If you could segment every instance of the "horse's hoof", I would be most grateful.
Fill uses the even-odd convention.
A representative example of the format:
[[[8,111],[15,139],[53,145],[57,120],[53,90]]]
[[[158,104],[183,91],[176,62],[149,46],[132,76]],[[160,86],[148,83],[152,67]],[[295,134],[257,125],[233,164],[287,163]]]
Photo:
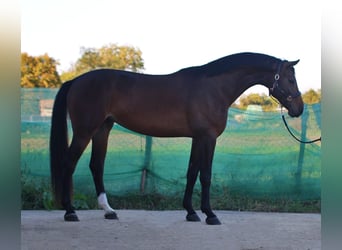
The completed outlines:
[[[214,217],[207,217],[206,219],[206,223],[209,225],[221,225],[221,223],[217,217],[216,216]]]
[[[105,216],[105,219],[115,220],[116,219],[117,221],[118,217],[117,214],[114,212],[107,212],[109,213],[105,213],[104,218]]]
[[[73,221],[71,222],[79,221],[79,220],[75,212],[70,212],[72,213],[66,213],[64,216],[64,220],[67,221]]]
[[[197,214],[195,213],[191,214],[189,214],[186,216],[186,220],[189,221],[193,222],[197,222],[201,221],[201,220]]]

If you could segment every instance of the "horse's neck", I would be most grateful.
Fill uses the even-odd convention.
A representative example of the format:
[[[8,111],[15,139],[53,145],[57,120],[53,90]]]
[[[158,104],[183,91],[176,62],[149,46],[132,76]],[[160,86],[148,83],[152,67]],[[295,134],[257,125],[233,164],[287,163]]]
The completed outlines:
[[[226,76],[221,76],[219,81],[217,81],[223,93],[225,93],[227,100],[227,105],[229,106],[244,92],[251,87],[259,84],[264,86],[268,88],[273,87],[270,85],[272,82],[273,77],[274,79],[274,75],[270,70],[260,71],[261,70],[255,71],[251,70],[244,72],[240,70],[232,73]]]

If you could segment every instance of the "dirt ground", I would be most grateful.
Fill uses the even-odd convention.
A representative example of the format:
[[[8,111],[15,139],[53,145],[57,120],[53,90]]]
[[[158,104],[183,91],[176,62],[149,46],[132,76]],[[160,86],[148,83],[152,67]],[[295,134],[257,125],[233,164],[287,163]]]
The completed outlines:
[[[198,212],[203,222],[185,222],[185,211],[154,211],[132,210],[116,210],[120,220],[104,220],[103,211],[97,210],[88,210],[86,211],[77,211],[80,222],[63,222],[64,211],[21,211],[21,250],[55,250],[98,249],[102,250],[111,249],[126,250],[130,249],[139,250],[164,250],[179,249],[183,250],[202,249],[212,250],[217,249],[242,250],[282,250],[289,249],[308,250],[321,249],[321,214],[258,213],[225,211],[215,211],[223,225],[215,226],[205,225],[205,216]]]

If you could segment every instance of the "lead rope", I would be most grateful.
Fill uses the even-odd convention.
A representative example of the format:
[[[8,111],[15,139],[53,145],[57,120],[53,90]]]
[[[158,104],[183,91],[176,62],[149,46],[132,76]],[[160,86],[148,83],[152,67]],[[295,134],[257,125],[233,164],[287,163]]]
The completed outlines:
[[[270,96],[274,101],[280,105],[281,109],[281,113],[282,119],[284,123],[285,126],[292,137],[297,141],[304,144],[309,144],[314,143],[318,141],[321,141],[321,137],[318,138],[313,140],[307,141],[303,141],[299,139],[293,134],[288,125],[285,118],[283,111],[283,105],[281,105],[279,101],[271,95]]]
[[[313,140],[307,141],[303,141],[299,139],[293,134],[288,125],[285,118],[283,111],[283,107],[281,105],[281,109],[282,119],[285,125],[285,126],[292,137],[296,140],[301,143],[308,144],[314,143],[318,141],[321,141],[321,137],[318,138]]]
[[[274,82],[271,88],[269,88],[269,96],[277,103],[281,106],[281,111],[282,119],[285,125],[285,126],[292,137],[297,141],[301,143],[308,144],[313,143],[319,141],[321,141],[321,137],[318,138],[314,140],[307,141],[303,141],[299,139],[293,134],[288,125],[285,118],[283,111],[283,107],[277,99],[272,96],[274,95],[272,95],[275,89],[278,88],[281,92],[285,92],[278,86],[278,81],[280,77],[280,71],[282,64],[281,62],[278,66],[277,72],[274,77]],[[286,98],[290,101],[292,101],[293,98],[297,97],[297,96],[293,97],[289,96]],[[300,92],[298,92],[298,97],[299,95],[300,97]],[[288,99],[291,98],[290,100]]]

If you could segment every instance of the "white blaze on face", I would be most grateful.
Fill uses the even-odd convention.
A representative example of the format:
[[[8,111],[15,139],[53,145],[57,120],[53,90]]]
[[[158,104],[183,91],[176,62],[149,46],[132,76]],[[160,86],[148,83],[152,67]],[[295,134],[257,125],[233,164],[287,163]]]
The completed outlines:
[[[98,197],[98,202],[99,206],[103,209],[108,213],[109,212],[114,212],[114,208],[113,210],[108,203],[107,197],[105,193],[101,193]]]

